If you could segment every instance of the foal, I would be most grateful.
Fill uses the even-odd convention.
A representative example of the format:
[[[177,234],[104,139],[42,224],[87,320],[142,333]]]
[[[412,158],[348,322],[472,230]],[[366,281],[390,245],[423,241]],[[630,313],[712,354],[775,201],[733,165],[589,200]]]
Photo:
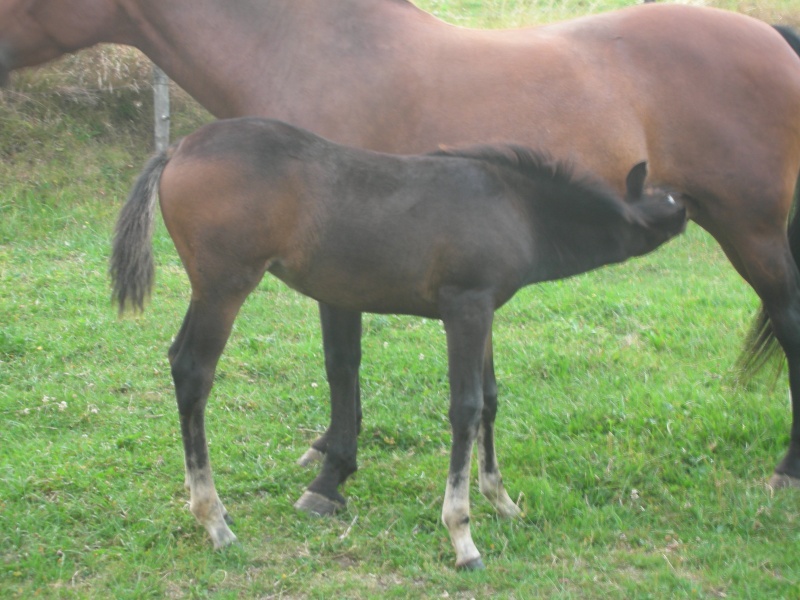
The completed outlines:
[[[268,271],[302,294],[347,311],[399,313],[442,319],[447,334],[452,448],[442,518],[449,531],[459,567],[478,568],[483,564],[469,532],[468,478],[472,445],[478,439],[481,490],[501,515],[512,516],[519,511],[502,486],[493,443],[496,400],[491,344],[492,314],[524,285],[565,277],[647,253],[685,229],[686,211],[659,189],[642,199],[645,164],[636,165],[627,179],[631,203],[624,202],[602,184],[520,147],[477,148],[419,156],[392,156],[340,146],[287,124],[252,117],[211,123],[150,160],[137,181],[118,219],[111,263],[113,294],[122,312],[128,304],[141,309],[152,284],[154,270],[151,241],[157,197],[167,227],[190,279],[192,291],[189,309],[169,353],[180,418],[191,511],[208,532],[216,549],[235,541],[213,483],[204,428],[204,410],[219,359],[240,306]],[[330,513],[329,498],[310,488],[298,502],[303,508]],[[330,470],[325,484],[335,488],[355,470],[355,455]]]

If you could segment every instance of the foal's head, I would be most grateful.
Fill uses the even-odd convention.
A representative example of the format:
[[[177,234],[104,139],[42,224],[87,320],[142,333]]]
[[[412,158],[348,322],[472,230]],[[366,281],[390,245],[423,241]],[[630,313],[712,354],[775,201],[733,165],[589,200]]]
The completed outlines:
[[[545,192],[535,202],[538,210],[547,215],[543,227],[551,232],[551,244],[559,248],[559,252],[571,257],[576,273],[607,264],[621,262],[631,257],[644,255],[685,230],[687,215],[685,207],[667,189],[644,186],[647,170],[646,162],[633,166],[626,179],[627,196],[624,200],[602,182],[590,176],[577,176],[568,167],[558,166],[550,182],[536,186]]]
[[[631,214],[631,219],[641,233],[642,249],[636,255],[647,253],[668,240],[682,232],[685,228],[688,214],[684,205],[678,202],[679,194],[665,188],[644,185],[647,174],[647,162],[640,162],[633,167],[626,178],[626,203]]]
[[[572,166],[526,148],[511,145],[474,147],[463,150],[443,150],[436,154],[461,156],[484,161],[496,166],[500,176],[506,179],[526,208],[538,248],[542,271],[547,279],[569,276],[647,253],[684,230],[687,216],[685,208],[665,189],[645,188],[646,163],[642,162],[633,167],[626,180],[627,194],[624,200],[604,183],[589,175],[578,175]]]

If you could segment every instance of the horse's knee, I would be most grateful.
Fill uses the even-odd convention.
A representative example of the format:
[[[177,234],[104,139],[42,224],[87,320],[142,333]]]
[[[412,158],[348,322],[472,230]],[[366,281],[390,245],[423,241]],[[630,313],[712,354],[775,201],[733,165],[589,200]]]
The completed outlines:
[[[484,393],[482,412],[484,422],[493,423],[495,421],[498,409],[497,396],[496,387],[493,393]]]
[[[467,435],[473,438],[476,436],[483,418],[485,406],[482,395],[468,395],[468,396],[452,400],[449,412],[449,418],[454,435]]]
[[[347,383],[357,380],[361,359],[361,352],[360,348],[349,348],[338,346],[336,347],[327,347],[325,353],[325,366],[329,380],[334,379],[330,383],[338,382]]]

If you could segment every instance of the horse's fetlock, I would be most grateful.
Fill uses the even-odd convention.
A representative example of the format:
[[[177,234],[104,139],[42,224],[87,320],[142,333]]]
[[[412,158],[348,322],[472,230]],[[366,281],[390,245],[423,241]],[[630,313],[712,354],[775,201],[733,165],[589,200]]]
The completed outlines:
[[[470,522],[470,517],[467,510],[452,510],[448,512],[443,511],[442,518],[443,524],[451,531],[469,526]]]
[[[335,470],[340,474],[340,483],[344,482],[347,478],[358,470],[356,455],[349,454],[345,455],[335,455],[328,452],[328,459],[335,466]]]

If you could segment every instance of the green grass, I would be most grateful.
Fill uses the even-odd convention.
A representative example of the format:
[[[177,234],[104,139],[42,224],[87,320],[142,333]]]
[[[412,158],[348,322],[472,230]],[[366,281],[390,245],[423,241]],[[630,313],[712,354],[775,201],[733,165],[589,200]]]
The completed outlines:
[[[296,512],[291,505],[314,475],[293,463],[328,421],[328,406],[316,306],[273,279],[265,280],[244,306],[221,364],[207,413],[217,487],[233,517],[241,545],[216,553],[186,507],[181,446],[166,351],[187,306],[188,284],[163,226],[156,232],[157,285],[145,315],[119,320],[112,305],[106,272],[111,232],[119,205],[149,151],[148,94],[125,89],[100,96],[100,105],[44,92],[33,80],[0,101],[0,593],[1,598],[442,598],[715,598],[797,598],[800,594],[800,495],[792,491],[771,494],[763,484],[788,444],[789,414],[786,383],[765,376],[746,386],[737,385],[733,367],[757,300],[706,234],[696,227],[652,256],[581,277],[526,289],[496,315],[495,348],[501,399],[497,444],[506,486],[526,512],[522,520],[500,521],[473,487],[473,534],[489,568],[484,573],[456,573],[447,532],[439,522],[449,447],[444,336],[439,322],[392,316],[366,316],[362,378],[366,418],[360,440],[360,470],[345,487],[349,508],[335,518],[317,519]],[[488,25],[510,24],[535,2],[429,2],[419,4],[454,22]],[[178,97],[176,136],[208,118]],[[617,3],[571,3],[572,14]]]

